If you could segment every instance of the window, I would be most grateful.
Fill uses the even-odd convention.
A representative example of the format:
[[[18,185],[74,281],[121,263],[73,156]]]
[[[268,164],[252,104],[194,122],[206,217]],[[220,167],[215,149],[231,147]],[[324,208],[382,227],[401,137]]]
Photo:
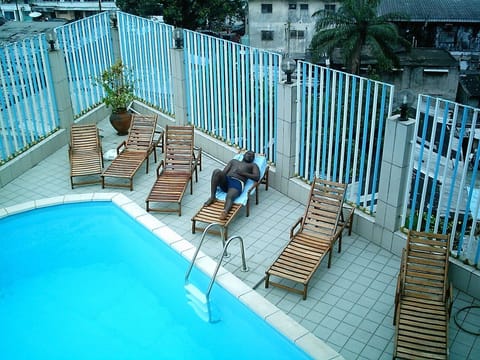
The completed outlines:
[[[295,3],[290,3],[289,6],[289,10],[296,10],[297,8],[297,4]]]
[[[307,4],[300,4],[300,10],[303,11],[308,11],[309,9],[309,5]]]
[[[305,37],[305,31],[303,30],[290,30],[290,39],[304,39]]]
[[[335,13],[336,9],[336,5],[334,4],[325,4],[325,11],[331,13]]]
[[[273,31],[267,30],[262,30],[261,33],[261,40],[264,41],[273,41]]]
[[[261,13],[272,13],[272,4],[261,4]]]

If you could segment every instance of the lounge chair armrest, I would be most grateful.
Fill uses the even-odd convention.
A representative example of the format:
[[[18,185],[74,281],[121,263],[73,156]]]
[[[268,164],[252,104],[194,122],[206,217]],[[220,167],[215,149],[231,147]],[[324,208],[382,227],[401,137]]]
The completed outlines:
[[[198,161],[201,161],[202,155],[202,148],[197,146],[194,146],[193,153],[193,158],[196,165]]]
[[[158,166],[157,167],[156,171],[157,175],[157,177],[161,175],[161,174],[164,170],[164,160],[161,160]]]
[[[450,318],[452,306],[453,304],[453,286],[451,282],[449,284],[448,282],[447,293],[447,297],[446,302],[447,300],[448,317]]]
[[[249,188],[247,192],[247,193],[249,197],[251,193],[254,189],[258,190],[258,188],[259,182],[255,181],[257,182],[254,182],[252,186]]]
[[[402,292],[403,292],[404,279],[405,265],[406,267],[405,261],[406,263],[406,251],[405,247],[402,251],[402,255],[401,260],[399,273],[397,279],[396,291],[395,296],[395,304],[398,304]]]
[[[393,324],[395,325],[397,319],[398,307],[399,309],[401,295],[403,291],[404,281],[404,274],[406,263],[405,265],[406,257],[406,249],[404,248],[402,252],[401,263],[399,273],[397,278],[397,282],[395,295],[394,302],[394,307]]]
[[[296,232],[295,231],[295,230],[302,222],[303,221],[303,217],[300,217],[292,227],[291,226],[290,233],[290,238],[291,240]]]
[[[126,141],[121,141],[123,142],[119,144],[116,149],[117,151],[117,155],[120,154],[121,151],[120,151],[122,147],[126,147]]]

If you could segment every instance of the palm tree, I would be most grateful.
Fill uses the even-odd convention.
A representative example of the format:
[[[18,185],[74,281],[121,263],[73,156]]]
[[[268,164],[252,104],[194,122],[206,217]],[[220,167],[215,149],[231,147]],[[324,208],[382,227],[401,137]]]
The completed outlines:
[[[344,0],[342,6],[337,12],[317,11],[312,15],[319,17],[316,24],[316,32],[313,37],[310,45],[314,62],[318,62],[323,55],[331,56],[335,48],[340,48],[345,65],[351,73],[358,74],[360,69],[361,57],[362,50],[376,59],[380,70],[389,70],[394,65],[398,66],[398,58],[394,51],[402,44],[405,48],[410,49],[410,43],[400,36],[396,26],[390,21],[406,18],[399,14],[377,15],[377,6],[381,0]]]

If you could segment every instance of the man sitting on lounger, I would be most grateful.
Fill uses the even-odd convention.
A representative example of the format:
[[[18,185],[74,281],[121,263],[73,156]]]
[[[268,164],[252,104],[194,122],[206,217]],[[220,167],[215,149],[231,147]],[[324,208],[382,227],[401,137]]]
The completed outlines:
[[[223,170],[215,169],[212,174],[211,181],[211,193],[210,198],[206,201],[204,205],[207,206],[211,205],[216,199],[215,195],[218,185],[226,194],[225,205],[220,217],[221,220],[225,220],[233,204],[233,202],[243,191],[246,180],[251,179],[258,182],[260,175],[259,167],[254,163],[255,155],[254,151],[247,151],[244,155],[242,161],[233,159],[227,164]]]

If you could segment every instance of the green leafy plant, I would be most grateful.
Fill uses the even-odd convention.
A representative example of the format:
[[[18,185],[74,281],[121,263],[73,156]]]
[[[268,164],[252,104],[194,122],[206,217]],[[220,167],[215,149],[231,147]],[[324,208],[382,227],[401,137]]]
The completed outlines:
[[[104,71],[97,80],[97,83],[104,89],[105,95],[103,102],[109,107],[111,107],[113,112],[125,111],[130,102],[135,98],[134,93],[134,82],[132,79],[132,71],[126,67],[121,60],[120,60]]]

